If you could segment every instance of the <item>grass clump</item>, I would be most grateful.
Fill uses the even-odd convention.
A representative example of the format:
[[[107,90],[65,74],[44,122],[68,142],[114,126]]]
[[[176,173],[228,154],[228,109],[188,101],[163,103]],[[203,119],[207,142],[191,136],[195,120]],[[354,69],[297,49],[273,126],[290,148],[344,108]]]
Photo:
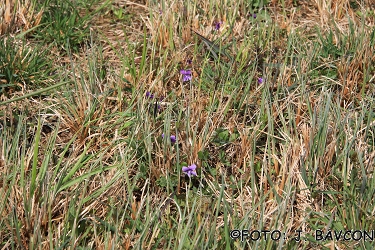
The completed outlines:
[[[41,5],[44,11],[40,26],[34,36],[39,40],[44,40],[44,43],[53,43],[58,48],[62,48],[66,51],[71,50],[78,52],[89,38],[90,34],[89,23],[96,11],[87,11],[95,7],[93,7],[97,1],[91,2],[79,1],[75,2],[56,0],[50,0],[45,2]]]
[[[4,88],[13,89],[13,90],[21,88],[25,85],[32,88],[43,85],[52,71],[52,62],[48,59],[46,51],[42,49],[41,46],[29,44],[23,39],[19,39],[12,37],[5,37],[2,41],[2,49],[0,52],[0,76],[2,81],[1,90],[4,94]]]

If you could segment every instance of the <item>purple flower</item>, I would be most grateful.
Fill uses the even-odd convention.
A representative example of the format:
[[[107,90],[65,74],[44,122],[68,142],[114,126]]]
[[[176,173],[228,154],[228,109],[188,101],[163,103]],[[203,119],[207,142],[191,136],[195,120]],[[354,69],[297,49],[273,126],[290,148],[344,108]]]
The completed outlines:
[[[254,13],[252,16],[254,19],[258,16]]]
[[[192,175],[197,176],[196,170],[197,166],[195,164],[191,164],[193,165],[186,167],[182,167],[182,171],[186,174],[189,176],[187,177],[191,177]]]
[[[176,141],[176,136],[175,135],[171,135],[170,138],[172,144],[174,144]]]
[[[190,81],[192,79],[191,70],[180,70],[180,72],[183,76],[183,82]]]
[[[263,83],[264,79],[263,81],[263,78],[259,77],[261,78],[258,78],[258,82],[259,84]]]
[[[188,59],[186,60],[187,64],[192,64],[192,59]]]
[[[151,94],[148,90],[146,93],[146,97],[151,99],[155,96],[152,94]]]
[[[174,144],[176,141],[176,136],[175,135],[171,135],[170,138],[172,144]],[[165,136],[164,133],[161,135],[164,140],[164,138]]]
[[[214,25],[215,26],[214,29],[218,31],[219,29],[220,31],[221,24],[224,22],[221,21],[219,22],[215,22]]]

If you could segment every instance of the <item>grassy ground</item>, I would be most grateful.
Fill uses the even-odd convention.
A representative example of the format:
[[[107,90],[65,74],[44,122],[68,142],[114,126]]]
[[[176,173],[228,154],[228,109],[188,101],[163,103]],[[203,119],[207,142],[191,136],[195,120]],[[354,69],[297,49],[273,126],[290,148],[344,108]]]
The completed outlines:
[[[0,201],[0,248],[8,249],[275,249],[372,249],[375,243],[375,113],[375,4],[370,0],[346,0],[264,1],[260,0],[158,1],[90,1],[82,0],[14,1],[0,2]],[[186,167],[196,164],[197,169],[186,174]]]

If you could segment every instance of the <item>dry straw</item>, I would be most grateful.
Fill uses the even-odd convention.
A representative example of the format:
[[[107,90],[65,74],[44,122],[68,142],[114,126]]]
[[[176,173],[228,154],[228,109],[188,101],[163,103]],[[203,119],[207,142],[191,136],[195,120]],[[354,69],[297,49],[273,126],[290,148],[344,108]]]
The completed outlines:
[[[4,35],[6,33],[16,33],[22,30],[28,30],[36,26],[40,23],[42,16],[43,10],[36,12],[34,8],[34,4],[29,0],[18,0],[20,1],[12,0],[5,0],[5,4],[3,0],[0,6],[0,35]]]

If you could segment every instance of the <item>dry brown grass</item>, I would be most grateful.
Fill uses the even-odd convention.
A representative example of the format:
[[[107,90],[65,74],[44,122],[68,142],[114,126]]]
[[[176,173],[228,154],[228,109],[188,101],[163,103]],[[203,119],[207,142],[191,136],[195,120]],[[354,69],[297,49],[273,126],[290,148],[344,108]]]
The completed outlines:
[[[2,0],[0,4],[0,36],[9,33],[18,33],[21,31],[25,31],[38,26],[41,20],[43,14],[43,10],[36,12],[34,11],[34,7],[31,0]]]
[[[143,143],[152,145],[144,150],[150,160],[147,178],[137,180],[138,190],[134,192],[130,201],[126,181],[118,178],[116,168],[90,178],[79,191],[75,185],[55,197],[47,196],[52,205],[52,223],[56,231],[52,237],[58,239],[64,226],[64,216],[69,210],[70,195],[74,194],[78,200],[108,184],[108,188],[97,197],[81,207],[81,216],[97,223],[97,218],[106,219],[109,210],[108,206],[126,208],[123,225],[130,225],[141,218],[148,205],[155,210],[160,209],[163,204],[169,204],[159,220],[165,222],[171,214],[178,214],[173,202],[168,203],[170,194],[157,184],[157,179],[174,171],[177,154],[184,157],[184,162],[196,162],[202,168],[198,153],[206,149],[210,154],[209,165],[218,172],[214,177],[203,168],[201,174],[207,174],[205,182],[213,197],[220,197],[220,186],[231,182],[228,177],[223,184],[217,180],[223,176],[230,176],[247,184],[240,190],[229,185],[223,193],[224,199],[233,209],[226,222],[222,213],[216,219],[217,232],[226,223],[235,228],[233,216],[244,220],[253,211],[254,220],[263,220],[265,227],[277,225],[288,233],[300,228],[305,232],[313,231],[308,221],[309,211],[325,212],[327,196],[314,196],[302,176],[301,169],[306,164],[319,165],[316,181],[318,190],[327,190],[343,184],[338,179],[330,179],[337,156],[341,152],[339,125],[344,125],[348,142],[356,132],[346,120],[339,124],[332,116],[327,122],[328,131],[322,155],[310,155],[316,151],[311,150],[318,132],[316,118],[310,117],[309,108],[323,114],[326,100],[310,79],[306,80],[309,91],[304,97],[299,88],[286,94],[284,98],[277,103],[262,106],[261,87],[254,87],[244,105],[251,105],[252,114],[241,114],[236,110],[226,109],[233,103],[232,94],[215,93],[220,101],[215,112],[207,112],[211,96],[199,88],[190,89],[187,83],[181,83],[179,69],[187,66],[186,59],[193,57],[192,69],[195,78],[200,78],[202,65],[206,63],[203,56],[193,55],[193,45],[197,40],[190,31],[192,27],[211,39],[217,38],[219,34],[212,32],[212,22],[223,20],[222,34],[229,28],[227,17],[219,11],[216,15],[200,16],[191,8],[176,0],[160,15],[160,6],[151,6],[142,2],[115,1],[120,8],[126,5],[127,14],[132,15],[131,23],[113,22],[113,15],[95,17],[92,28],[103,47],[103,58],[113,70],[104,82],[97,81],[97,96],[89,94],[90,84],[87,79],[89,72],[86,54],[88,49],[74,56],[83,76],[81,85],[76,86],[73,100],[59,99],[60,106],[54,113],[62,122],[57,140],[60,149],[76,134],[77,139],[72,145],[67,165],[74,165],[74,161],[82,153],[90,141],[90,147],[86,152],[92,155],[100,152],[100,162],[105,166],[118,164],[116,157],[130,152],[126,139],[137,138]],[[296,33],[306,41],[307,54],[312,54],[309,39],[317,38],[314,26],[325,32],[335,28],[334,41],[338,44],[341,36],[350,34],[349,17],[353,24],[355,37],[365,37],[356,51],[351,55],[351,60],[327,58],[325,62],[334,64],[338,70],[338,77],[332,90],[343,99],[336,106],[346,108],[351,104],[360,105],[363,94],[374,92],[373,80],[364,84],[365,74],[375,74],[364,70],[375,63],[374,49],[369,47],[371,29],[362,29],[357,11],[352,8],[349,1],[317,1],[300,1],[299,6],[294,6],[292,1],[287,1],[284,8],[273,0],[269,7],[270,15],[275,24],[288,35]],[[138,90],[149,90],[159,97],[172,92],[176,95],[176,102],[190,120],[186,123],[176,123],[176,117],[171,118],[170,131],[179,131],[179,152],[164,148],[158,139],[147,140],[143,133],[161,134],[165,121],[150,122],[145,97],[139,92],[136,102],[143,105],[128,107],[130,96],[117,91],[126,85],[118,77],[122,63],[121,59],[135,52],[135,66],[139,68],[142,50],[130,51],[128,45],[140,44],[145,30],[148,36],[147,60],[164,57],[166,64],[148,65],[148,71],[137,79],[126,73],[124,77],[132,84],[138,84]],[[30,215],[26,216],[24,208],[20,206],[30,194],[25,190],[14,188],[11,192],[12,201],[2,216],[12,217],[12,206],[24,225],[21,231],[22,246],[27,247],[30,240],[36,240],[31,230],[37,222],[47,235],[46,208],[33,206]],[[38,25],[43,11],[33,15],[26,12],[27,7],[33,9],[29,1],[16,4],[7,0],[4,8],[0,9],[4,22],[0,28],[0,34],[29,29]],[[281,36],[262,48],[247,47],[241,59],[248,62],[257,57],[269,63],[281,61],[286,52],[287,41]],[[291,87],[293,79],[309,72],[309,57],[301,58],[301,71],[297,72],[290,66],[269,90],[274,92],[278,86]],[[248,18],[241,16],[234,21],[232,36],[237,38],[240,45],[248,38],[243,36],[246,30],[256,29]],[[357,132],[356,151],[363,152],[367,165],[372,163],[375,155],[364,141],[366,127],[362,126]],[[239,136],[233,143],[220,147],[211,141],[219,127]],[[134,124],[134,134],[125,133],[118,121],[126,122],[121,113],[128,111],[144,114]],[[206,201],[201,201],[204,208],[212,211],[198,215],[199,228],[212,226],[204,220],[206,214],[210,219],[214,209],[225,209],[225,204],[216,205]],[[130,158],[126,171],[130,179],[135,178],[139,171],[138,156],[135,152]],[[137,243],[140,236],[139,232],[133,234],[121,233],[124,249],[129,249]],[[263,112],[269,112],[274,122],[261,127],[252,120]],[[256,175],[258,189],[252,190],[249,182],[252,170],[258,164],[263,167]],[[187,181],[179,176],[176,195],[185,195],[189,190]],[[141,243],[144,249],[159,237],[159,231],[150,231],[147,235],[149,242]],[[93,246],[104,250],[103,235],[95,235]],[[91,115],[91,121],[87,122],[87,112],[96,100],[100,103]],[[374,28],[375,17],[370,15],[363,20],[369,27]],[[230,161],[229,167],[219,160],[220,152],[224,152]],[[363,7],[358,3],[360,10],[369,11],[372,3],[364,1]],[[296,125],[296,130],[285,131],[283,125],[289,125],[293,121]],[[0,170],[7,164],[3,152],[0,161]],[[276,221],[280,209],[286,211],[281,221]],[[59,63],[70,62],[70,57],[58,58]],[[111,235],[106,238],[110,247],[115,237]],[[80,176],[89,170],[81,169],[74,176]],[[208,8],[204,1],[198,3],[203,10]],[[266,31],[259,31],[257,35],[267,37]],[[165,67],[165,72],[157,73],[160,67]],[[112,95],[105,95],[109,89],[114,91]],[[43,248],[48,249],[48,243],[44,241]],[[360,165],[354,161],[350,168]],[[107,109],[115,116],[106,115]],[[72,71],[69,77],[78,77]],[[283,197],[289,197],[285,201],[279,202]],[[287,118],[288,111],[294,114]],[[170,114],[177,116],[173,109]]]

